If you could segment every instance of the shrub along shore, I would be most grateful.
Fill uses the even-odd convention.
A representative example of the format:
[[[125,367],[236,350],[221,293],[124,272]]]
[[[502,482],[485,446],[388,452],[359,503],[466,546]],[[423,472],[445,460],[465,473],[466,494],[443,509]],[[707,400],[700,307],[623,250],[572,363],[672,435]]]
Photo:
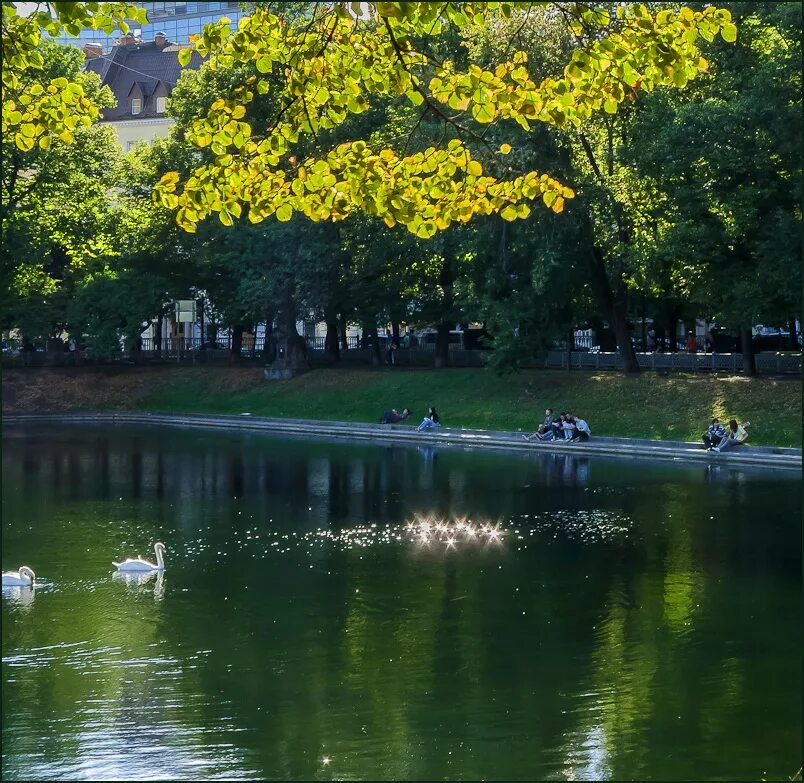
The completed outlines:
[[[3,374],[3,412],[35,412],[98,410],[134,410],[190,413],[254,414],[264,416],[376,423],[384,409],[410,407],[414,414],[407,422],[418,425],[430,405],[436,406],[444,426],[531,431],[543,420],[545,407],[573,413],[589,421],[593,435],[697,441],[713,416],[752,422],[750,444],[801,447],[801,378],[748,378],[744,376],[646,373],[630,378],[618,373],[532,370],[501,377],[487,370],[468,369],[422,370],[382,369],[378,370],[326,369],[311,371],[288,381],[264,381],[261,367],[225,367],[30,369],[5,370]]]

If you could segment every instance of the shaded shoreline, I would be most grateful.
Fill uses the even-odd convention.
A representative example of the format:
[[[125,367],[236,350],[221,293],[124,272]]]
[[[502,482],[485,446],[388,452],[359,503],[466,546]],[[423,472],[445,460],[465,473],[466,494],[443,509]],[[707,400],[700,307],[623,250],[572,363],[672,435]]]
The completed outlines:
[[[4,426],[44,423],[75,424],[152,425],[263,432],[291,437],[298,436],[359,441],[435,445],[443,447],[475,448],[522,453],[554,453],[634,459],[668,460],[717,465],[751,466],[800,471],[802,467],[802,453],[800,449],[766,446],[742,446],[723,454],[707,452],[697,443],[604,437],[573,443],[525,441],[520,432],[451,428],[444,427],[419,433],[411,425],[385,425],[237,415],[185,414],[130,412],[86,412],[78,413],[7,414],[2,417]]]

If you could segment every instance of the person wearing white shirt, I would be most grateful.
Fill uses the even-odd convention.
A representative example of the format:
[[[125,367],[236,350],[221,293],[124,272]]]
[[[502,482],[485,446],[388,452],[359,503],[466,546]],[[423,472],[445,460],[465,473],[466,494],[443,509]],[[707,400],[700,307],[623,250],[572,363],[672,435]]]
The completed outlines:
[[[575,418],[574,423],[576,432],[572,442],[581,441],[588,441],[591,436],[591,430],[587,422],[581,418]]]
[[[736,420],[732,419],[729,423],[729,427],[726,431],[726,435],[717,446],[714,447],[710,450],[720,452],[744,443],[748,438],[748,434],[745,428],[751,425],[749,421],[739,425]]]

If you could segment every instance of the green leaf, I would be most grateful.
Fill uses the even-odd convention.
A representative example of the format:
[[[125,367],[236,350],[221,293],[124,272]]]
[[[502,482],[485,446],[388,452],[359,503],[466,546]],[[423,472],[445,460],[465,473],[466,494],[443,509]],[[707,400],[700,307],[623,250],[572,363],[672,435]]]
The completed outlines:
[[[467,165],[466,170],[469,175],[476,176],[481,176],[483,171],[480,163],[472,159]]]
[[[280,206],[276,211],[276,215],[277,219],[281,222],[287,222],[291,220],[293,214],[293,210],[290,204],[285,203]]]
[[[737,30],[736,26],[732,23],[728,23],[723,26],[721,30],[721,35],[724,41],[731,43],[735,42],[737,37]]]
[[[491,123],[494,119],[494,113],[484,104],[474,104],[472,108],[472,114],[475,119],[476,120],[481,123]]]

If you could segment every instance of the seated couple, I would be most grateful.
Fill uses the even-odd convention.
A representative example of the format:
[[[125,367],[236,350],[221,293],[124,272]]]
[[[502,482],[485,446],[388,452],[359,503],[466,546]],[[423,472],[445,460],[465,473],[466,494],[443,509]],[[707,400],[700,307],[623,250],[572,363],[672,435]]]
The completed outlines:
[[[405,407],[400,415],[395,409],[383,413],[380,420],[380,424],[394,424],[405,420],[412,415],[410,409]],[[421,432],[427,429],[440,427],[439,417],[434,407],[430,407],[427,414],[421,424],[417,427],[417,431]]]
[[[745,428],[751,425],[749,421],[739,425],[735,419],[730,419],[728,429],[722,426],[717,418],[713,418],[706,433],[702,437],[705,448],[709,451],[715,451],[720,452],[744,443],[746,442],[749,436]]]
[[[554,416],[552,408],[546,408],[545,413],[545,419],[536,432],[531,435],[522,435],[527,442],[536,439],[542,441],[551,441],[572,443],[580,441],[588,441],[591,436],[591,429],[586,421],[569,413],[562,412],[558,417]]]

